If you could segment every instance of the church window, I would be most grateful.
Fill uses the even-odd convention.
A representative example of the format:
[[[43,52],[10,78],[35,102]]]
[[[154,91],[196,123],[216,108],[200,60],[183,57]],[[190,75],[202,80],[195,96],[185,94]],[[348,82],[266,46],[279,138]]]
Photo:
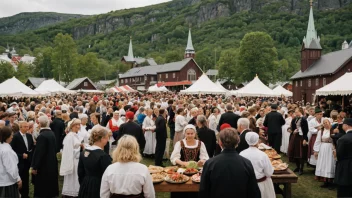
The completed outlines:
[[[315,82],[316,80],[315,85],[318,86],[319,86],[319,78],[316,78]]]
[[[190,68],[187,72],[187,80],[191,81],[195,81],[196,79],[196,74],[195,70],[191,69]]]
[[[174,79],[176,77],[176,73],[174,71],[173,76]]]
[[[301,88],[303,85],[303,81],[301,79],[300,84]]]
[[[152,76],[150,77],[151,81],[154,81],[154,76]]]
[[[159,81],[161,81],[162,76],[163,75],[159,74]]]
[[[166,72],[165,77],[167,80],[168,78],[168,74]]]
[[[308,87],[311,87],[311,79],[308,79]]]
[[[326,78],[323,78],[323,86],[327,85],[326,84]]]
[[[147,81],[147,75],[144,76],[144,81]]]
[[[295,81],[295,86],[298,87],[298,81]]]
[[[84,87],[87,87],[88,86],[88,82],[84,82]]]

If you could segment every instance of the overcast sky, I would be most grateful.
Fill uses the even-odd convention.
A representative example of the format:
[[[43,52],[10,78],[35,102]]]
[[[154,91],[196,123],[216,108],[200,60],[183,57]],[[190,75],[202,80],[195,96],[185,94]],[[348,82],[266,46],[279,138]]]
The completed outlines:
[[[104,13],[108,12],[112,10],[117,10],[127,8],[142,7],[148,5],[156,4],[168,1],[170,0],[1,0],[0,7],[0,18],[2,17],[11,16],[23,12],[39,12],[37,11],[46,12],[57,12],[61,13],[84,14],[88,14],[86,15]]]

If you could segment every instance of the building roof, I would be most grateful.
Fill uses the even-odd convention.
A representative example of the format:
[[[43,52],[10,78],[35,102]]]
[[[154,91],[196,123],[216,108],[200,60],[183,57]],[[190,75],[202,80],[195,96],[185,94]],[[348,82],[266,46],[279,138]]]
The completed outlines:
[[[82,77],[84,78],[79,78],[75,79],[70,83],[68,84],[66,88],[71,90],[74,89],[80,84],[87,79],[88,79],[89,82],[93,85],[95,89],[97,89],[96,85],[87,77]]]
[[[158,65],[157,64],[153,58],[149,58],[145,59],[147,58],[137,57],[131,58],[128,56],[123,56],[124,60],[127,62],[134,62],[132,63],[136,62],[138,64],[144,63],[146,60],[147,62],[150,66]]]
[[[348,49],[342,50],[331,52],[322,56],[315,62],[303,72],[299,71],[293,76],[292,75],[291,79],[296,79],[308,77],[313,76],[330,74],[334,73],[342,66],[352,59],[352,48]]]
[[[178,71],[182,69],[190,60],[193,60],[190,58],[188,58],[181,61],[169,63],[161,65],[150,66],[136,67],[129,70],[119,76],[121,78],[135,77],[139,76],[150,75],[157,75],[157,73],[170,72],[174,71]]]
[[[218,70],[214,69],[209,69],[206,73],[206,75],[210,76],[214,76],[218,75]]]
[[[29,81],[34,87],[35,88],[39,87],[40,84],[44,81],[45,81],[45,78],[41,78],[29,77],[27,81],[28,82]]]
[[[306,35],[303,40],[304,47],[307,49],[322,49],[321,45],[320,44],[320,39],[317,35],[317,32],[315,28],[314,21],[312,4],[311,4],[309,16],[308,27],[307,26],[307,31]]]

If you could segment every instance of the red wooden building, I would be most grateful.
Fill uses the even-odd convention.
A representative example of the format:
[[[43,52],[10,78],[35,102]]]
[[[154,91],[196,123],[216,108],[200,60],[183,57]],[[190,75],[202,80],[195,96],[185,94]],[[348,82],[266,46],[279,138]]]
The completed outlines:
[[[328,53],[323,55],[322,52],[322,48],[320,44],[320,39],[317,35],[314,24],[312,1],[311,3],[308,26],[307,33],[303,40],[301,51],[301,69],[290,79],[294,82],[292,83],[293,99],[295,101],[302,101],[307,102],[314,103],[316,90],[335,80],[341,76],[345,73],[351,71],[352,67],[352,41],[349,46],[345,40],[342,46],[342,50],[337,51]]]
[[[155,84],[166,86],[170,90],[175,90],[175,86],[176,88],[181,89],[185,86],[193,84],[192,81],[196,81],[202,74],[203,72],[194,59],[195,55],[195,51],[193,47],[191,36],[191,32],[189,31],[187,46],[185,52],[184,56],[184,60],[176,62],[168,63],[161,65],[153,65],[147,66],[133,67],[123,74],[119,74],[119,85],[128,85],[135,89],[142,91],[147,90],[151,86]],[[132,49],[131,42],[130,47],[129,54],[133,54]],[[121,59],[125,61],[125,58]]]

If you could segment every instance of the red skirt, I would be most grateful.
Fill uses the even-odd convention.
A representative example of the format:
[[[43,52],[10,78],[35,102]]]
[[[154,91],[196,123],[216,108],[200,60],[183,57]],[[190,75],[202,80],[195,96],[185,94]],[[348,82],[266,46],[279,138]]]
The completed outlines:
[[[314,154],[314,149],[313,151],[314,144],[316,140],[317,136],[317,134],[312,134],[312,135],[309,141],[308,150],[308,158],[312,157],[310,156]]]
[[[289,145],[288,150],[288,155],[290,162],[295,162],[295,159],[302,159],[306,160],[307,158],[307,146],[303,146],[303,142],[304,138],[297,133],[298,134],[292,134],[290,137]]]

